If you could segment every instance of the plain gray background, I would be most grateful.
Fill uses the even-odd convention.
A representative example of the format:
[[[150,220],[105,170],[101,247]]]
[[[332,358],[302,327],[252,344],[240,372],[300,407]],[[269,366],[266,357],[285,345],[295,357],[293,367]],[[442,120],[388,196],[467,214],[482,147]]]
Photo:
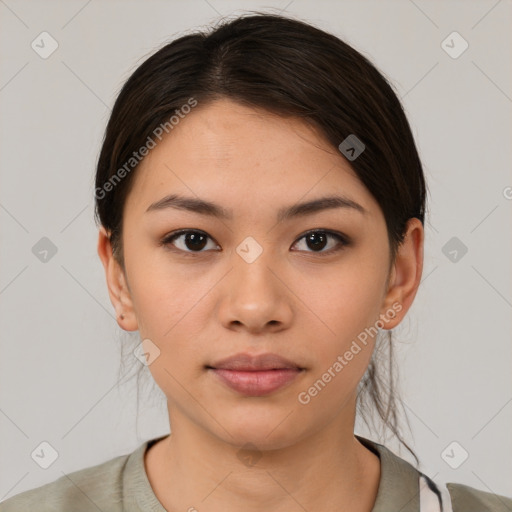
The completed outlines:
[[[117,385],[121,344],[131,348],[139,333],[125,334],[117,325],[96,248],[98,234],[93,219],[94,168],[111,106],[123,82],[144,59],[171,39],[245,10],[262,9],[297,16],[339,36],[371,59],[396,88],[407,112],[423,162],[430,191],[430,213],[426,226],[425,262],[422,286],[405,321],[394,331],[402,393],[414,436],[406,436],[422,460],[422,469],[437,481],[461,482],[489,492],[512,495],[511,268],[511,105],[511,1],[309,1],[239,2],[217,0],[169,1],[29,1],[0,0],[1,31],[0,126],[1,183],[0,196],[1,244],[0,291],[1,319],[0,400],[0,500],[68,473],[132,451],[144,441],[168,432],[167,414],[158,391],[150,387],[141,396],[137,421],[135,381]],[[30,455],[45,440],[58,452],[58,458],[47,470],[40,467]],[[59,43],[56,51],[44,60],[30,45],[45,30]],[[470,46],[455,59],[446,52],[441,43],[456,30]],[[32,248],[46,236],[58,251],[44,263]],[[460,461],[464,449],[470,455],[456,470],[446,462]],[[462,40],[447,39],[452,52],[462,49]],[[359,432],[378,441],[375,435],[359,427]],[[140,363],[132,356],[126,371]],[[398,448],[390,439],[386,444],[393,449]]]

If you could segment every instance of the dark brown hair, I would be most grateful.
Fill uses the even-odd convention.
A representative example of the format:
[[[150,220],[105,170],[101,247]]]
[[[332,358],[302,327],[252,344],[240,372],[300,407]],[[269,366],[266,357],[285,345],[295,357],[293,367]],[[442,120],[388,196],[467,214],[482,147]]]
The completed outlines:
[[[135,152],[153,138],[156,130],[193,99],[203,106],[217,99],[228,98],[247,106],[260,108],[282,116],[299,118],[316,128],[337,151],[341,142],[352,134],[365,144],[365,149],[356,159],[349,162],[354,172],[379,204],[387,224],[391,265],[404,238],[407,221],[415,216],[424,224],[426,188],[422,166],[408,121],[396,93],[386,79],[367,58],[337,37],[302,21],[274,14],[255,12],[224,21],[207,32],[197,32],[183,36],[167,44],[142,63],[124,84],[115,102],[107,127],[97,166],[96,181],[96,219],[109,233],[115,256],[124,269],[122,241],[123,207],[132,185],[137,162],[131,160]],[[395,391],[391,332],[387,330],[389,358],[387,368],[376,362],[376,351],[361,382],[358,397],[358,410],[363,413],[371,402],[383,422],[418,461],[416,455],[401,437],[396,405],[401,404]]]

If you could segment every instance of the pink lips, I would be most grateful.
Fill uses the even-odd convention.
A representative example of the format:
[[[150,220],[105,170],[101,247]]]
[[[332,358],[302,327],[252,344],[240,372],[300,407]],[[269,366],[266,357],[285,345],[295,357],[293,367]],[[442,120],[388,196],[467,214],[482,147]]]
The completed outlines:
[[[304,370],[296,364],[275,354],[268,353],[257,356],[252,356],[248,354],[237,354],[228,358],[219,361],[207,367],[228,386],[232,389],[242,394],[249,396],[262,396],[270,393],[282,387],[297,377]]]

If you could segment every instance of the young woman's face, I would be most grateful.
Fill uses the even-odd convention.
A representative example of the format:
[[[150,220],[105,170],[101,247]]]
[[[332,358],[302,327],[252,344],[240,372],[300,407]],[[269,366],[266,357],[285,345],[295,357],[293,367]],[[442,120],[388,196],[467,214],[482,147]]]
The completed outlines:
[[[357,385],[366,370],[374,347],[376,327],[390,328],[399,323],[407,308],[389,302],[387,283],[390,258],[385,220],[377,203],[353,173],[347,161],[311,129],[297,120],[285,119],[222,99],[206,106],[198,105],[155,147],[139,166],[124,211],[123,239],[127,287],[123,301],[124,329],[138,330],[150,357],[150,372],[167,397],[172,430],[186,421],[229,443],[249,443],[266,448],[290,445],[336,420],[352,428]],[[219,370],[219,361],[241,353],[253,356],[272,353],[301,368],[260,371]],[[342,197],[352,204],[327,208],[298,208],[301,204],[329,197]],[[180,198],[157,207],[150,208],[170,195]],[[198,207],[200,200],[217,206]],[[321,232],[308,236],[313,229]],[[183,233],[171,238],[180,229]]]

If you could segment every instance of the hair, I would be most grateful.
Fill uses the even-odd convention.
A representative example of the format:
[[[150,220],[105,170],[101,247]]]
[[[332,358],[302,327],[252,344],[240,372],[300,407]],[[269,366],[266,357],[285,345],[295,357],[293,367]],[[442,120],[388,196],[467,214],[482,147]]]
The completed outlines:
[[[114,256],[124,271],[124,261],[122,241],[123,207],[132,187],[138,160],[133,158],[135,151],[147,144],[162,126],[168,127],[170,119],[194,99],[201,107],[219,99],[229,99],[248,107],[262,109],[281,116],[297,118],[315,128],[336,150],[349,135],[355,135],[365,146],[364,151],[348,164],[379,205],[386,222],[389,243],[390,269],[404,238],[409,218],[418,218],[424,225],[426,186],[422,166],[411,130],[402,106],[391,85],[367,58],[339,38],[305,22],[280,15],[254,11],[230,20],[223,19],[216,27],[182,36],[168,43],[145,60],[125,82],[115,102],[106,130],[98,161],[95,181],[96,191],[95,221],[102,224],[109,234]],[[391,332],[387,330],[389,359],[386,371],[378,360],[376,349],[358,389],[358,410],[369,427],[367,411],[371,404],[384,424],[419,462],[417,456],[402,438],[397,406],[402,404],[394,387],[393,342]]]

